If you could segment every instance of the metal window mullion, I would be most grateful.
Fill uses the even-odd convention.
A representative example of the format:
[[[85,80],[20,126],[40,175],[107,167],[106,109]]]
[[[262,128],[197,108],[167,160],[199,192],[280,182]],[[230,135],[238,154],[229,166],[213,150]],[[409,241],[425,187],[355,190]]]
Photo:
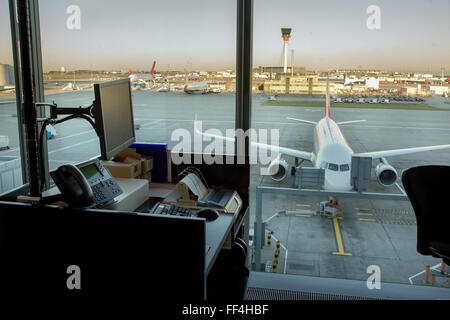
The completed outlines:
[[[24,184],[29,182],[28,174],[27,151],[24,144],[25,138],[23,115],[22,83],[21,76],[21,68],[19,56],[19,36],[18,28],[16,3],[15,0],[9,0],[10,24],[11,31],[12,49],[14,67],[15,85],[18,126],[19,142],[21,158],[22,180]]]
[[[22,102],[21,106],[23,118],[23,123],[25,128],[24,145],[27,150],[26,154],[27,158],[28,175],[30,191],[30,195],[35,196],[40,196],[40,188],[41,184],[40,177],[40,167],[38,151],[38,136],[36,118],[37,120],[37,111],[34,104],[35,101],[33,75],[35,73],[32,55],[32,30],[33,28],[31,16],[33,16],[31,9],[30,0],[17,0],[17,9],[18,33],[21,70],[20,75],[22,82],[21,90]]]
[[[31,35],[32,42],[31,43],[32,61],[34,96],[34,102],[45,102],[43,83],[42,55],[41,44],[39,1],[37,0],[28,0],[30,5],[30,13]],[[48,189],[50,185],[49,172],[48,149],[47,140],[43,139],[43,160],[44,168],[40,168],[45,171],[45,181],[40,182],[45,184]],[[37,116],[43,118],[45,117],[45,109],[43,107],[37,109]],[[41,125],[38,125],[38,133],[41,129]]]
[[[252,55],[253,11],[253,0],[237,0],[237,27],[236,60],[236,104],[235,127],[237,129],[242,129],[244,132],[250,129],[251,119],[252,87]],[[245,157],[249,156],[249,141],[246,141],[245,152]],[[237,144],[235,144],[235,151],[237,155]]]

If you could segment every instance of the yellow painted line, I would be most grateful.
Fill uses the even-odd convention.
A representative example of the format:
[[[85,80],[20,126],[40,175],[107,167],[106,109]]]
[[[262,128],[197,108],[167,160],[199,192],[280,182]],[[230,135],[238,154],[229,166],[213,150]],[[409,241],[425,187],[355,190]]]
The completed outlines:
[[[295,216],[304,217],[310,217],[313,215],[299,215],[301,214]]]
[[[373,216],[373,214],[369,213],[361,213],[359,212],[356,214],[360,215],[369,216]]]
[[[302,209],[296,209],[296,211],[301,212],[309,212],[312,210]]]
[[[337,255],[341,255],[350,256],[353,254],[349,253],[346,253],[344,250],[343,244],[338,221],[337,217],[334,217],[333,220],[334,229],[337,243],[338,247],[338,252],[332,252],[332,254]]]
[[[370,211],[370,209],[364,208],[354,208],[357,210],[366,211]]]
[[[296,206],[305,207],[311,207],[311,205],[307,204],[296,204]]]
[[[363,221],[369,221],[373,222],[377,220],[375,219],[365,219],[361,218],[358,220]]]

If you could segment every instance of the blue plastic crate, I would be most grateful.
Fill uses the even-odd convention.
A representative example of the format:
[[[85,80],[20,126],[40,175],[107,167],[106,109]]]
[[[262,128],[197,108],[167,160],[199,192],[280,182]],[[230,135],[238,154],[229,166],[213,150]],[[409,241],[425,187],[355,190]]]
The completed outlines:
[[[143,156],[152,156],[154,161],[154,167],[152,173],[152,181],[155,182],[166,183],[168,179],[168,175],[167,154],[168,144],[147,144],[137,143],[129,146],[131,148],[135,148],[137,153]]]

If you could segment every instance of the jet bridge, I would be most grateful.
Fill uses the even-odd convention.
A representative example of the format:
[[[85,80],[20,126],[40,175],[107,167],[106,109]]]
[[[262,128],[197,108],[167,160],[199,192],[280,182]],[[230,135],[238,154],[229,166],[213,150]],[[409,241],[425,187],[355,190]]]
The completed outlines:
[[[370,157],[366,157],[352,156],[351,165],[351,184],[354,188],[354,190],[359,192],[366,191],[371,178],[372,158]]]
[[[323,187],[325,180],[325,169],[320,168],[304,167],[298,166],[295,171],[296,181],[296,186],[300,188],[305,187]]]
[[[353,156],[351,162],[351,184],[354,188],[355,191],[361,192],[366,191],[371,179],[372,157],[367,157]],[[320,188],[324,186],[325,178],[325,169],[319,168],[297,166],[295,170],[295,183],[298,188],[313,187]]]

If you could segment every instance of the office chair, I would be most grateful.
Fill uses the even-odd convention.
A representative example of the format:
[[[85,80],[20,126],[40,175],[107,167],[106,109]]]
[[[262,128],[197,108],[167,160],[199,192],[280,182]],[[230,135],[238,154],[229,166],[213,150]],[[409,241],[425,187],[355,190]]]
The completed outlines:
[[[424,255],[429,255],[443,259],[444,263],[450,266],[450,166],[420,166],[405,170],[402,175],[402,179],[403,185],[413,207],[417,222],[417,251]]]

